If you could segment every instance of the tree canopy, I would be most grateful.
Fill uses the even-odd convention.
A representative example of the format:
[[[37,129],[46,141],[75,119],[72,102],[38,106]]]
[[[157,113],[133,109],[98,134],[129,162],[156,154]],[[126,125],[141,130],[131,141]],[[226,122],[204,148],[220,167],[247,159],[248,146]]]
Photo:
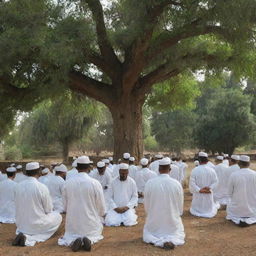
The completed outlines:
[[[126,0],[108,1],[105,5],[99,0],[74,0],[70,1],[30,0],[0,1],[0,101],[4,99],[9,108],[22,110],[27,109],[45,98],[49,98],[59,91],[67,88],[93,98],[105,104],[111,112],[113,119],[114,152],[117,158],[125,151],[129,151],[136,156],[141,156],[143,151],[142,116],[142,107],[154,85],[168,82],[178,76],[201,70],[208,70],[212,75],[224,69],[235,70],[237,74],[253,76],[255,68],[255,18],[256,4],[255,0],[234,0],[230,1],[200,0],[191,1],[187,0]],[[182,83],[176,83],[177,91],[182,91]],[[15,98],[15,104],[11,104],[6,98]]]

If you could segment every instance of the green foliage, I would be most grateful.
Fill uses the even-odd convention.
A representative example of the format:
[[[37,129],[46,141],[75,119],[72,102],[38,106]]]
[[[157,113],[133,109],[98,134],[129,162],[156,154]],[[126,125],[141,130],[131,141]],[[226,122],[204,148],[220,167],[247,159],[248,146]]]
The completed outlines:
[[[8,160],[21,160],[22,158],[22,154],[20,150],[17,146],[14,145],[14,146],[9,147],[5,148],[5,159]]]
[[[40,104],[22,123],[20,129],[21,144],[27,145],[27,144],[42,148],[44,146],[48,146],[58,142],[62,146],[63,156],[66,159],[68,155],[69,147],[75,142],[82,138],[88,131],[97,117],[98,113],[98,107],[96,103],[83,97],[67,92],[67,93],[55,99],[55,101],[47,101]]]
[[[159,147],[159,146],[156,140],[153,136],[147,136],[144,140],[144,144],[145,150],[149,151],[153,151],[154,152],[158,151]]]
[[[190,74],[183,74],[162,83],[158,84],[153,87],[153,91],[148,100],[148,104],[153,107],[157,110],[161,111],[166,110],[166,111],[171,110],[183,109],[185,108],[190,109],[195,107],[195,100],[200,94],[200,89],[197,82],[194,77]]]
[[[251,97],[244,95],[241,89],[218,89],[210,95],[205,93],[203,97],[207,97],[208,99],[198,118],[196,132],[196,139],[199,147],[208,151],[217,152],[221,153],[222,152],[232,154],[236,147],[243,146],[251,142],[254,135],[254,129],[256,128],[255,117],[252,115],[250,106],[251,102]]]
[[[155,137],[161,148],[180,154],[182,149],[191,148],[193,145],[193,130],[195,126],[196,117],[194,113],[188,110],[176,110],[178,111],[164,112],[158,112],[154,113],[152,120],[152,133]]]

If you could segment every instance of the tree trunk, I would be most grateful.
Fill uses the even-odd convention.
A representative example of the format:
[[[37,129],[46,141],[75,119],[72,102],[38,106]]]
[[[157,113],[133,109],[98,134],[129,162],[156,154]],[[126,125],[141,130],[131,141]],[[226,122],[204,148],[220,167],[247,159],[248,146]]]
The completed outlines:
[[[62,149],[63,161],[67,163],[68,162],[69,150],[69,145],[68,141],[63,141],[62,144]]]
[[[143,140],[142,107],[145,99],[141,99],[141,94],[139,98],[139,96],[129,95],[130,96],[125,95],[115,102],[110,108],[112,114],[113,122],[114,146],[114,159],[122,158],[123,153],[128,152],[138,160],[143,156],[143,149],[144,151]]]

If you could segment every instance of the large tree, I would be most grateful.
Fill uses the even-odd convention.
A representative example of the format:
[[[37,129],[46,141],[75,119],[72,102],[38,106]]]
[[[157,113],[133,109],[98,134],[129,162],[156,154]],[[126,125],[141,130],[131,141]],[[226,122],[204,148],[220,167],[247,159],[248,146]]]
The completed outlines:
[[[105,104],[109,109],[113,117],[114,151],[115,157],[120,157],[121,153],[127,151],[138,157],[143,154],[142,113],[142,107],[153,85],[171,80],[186,71],[194,71],[207,68],[213,72],[224,68],[233,69],[239,66],[239,71],[244,71],[245,66],[253,63],[254,58],[248,51],[254,48],[254,28],[256,4],[256,0],[230,0],[226,1],[208,0],[121,0],[105,1],[105,6],[101,0],[52,1],[48,0],[13,0],[9,1],[0,1],[0,74],[1,98],[19,95],[24,100],[30,95],[34,95],[30,102],[38,101],[43,97],[50,96],[56,88],[64,90],[63,84],[73,90],[93,98]]]

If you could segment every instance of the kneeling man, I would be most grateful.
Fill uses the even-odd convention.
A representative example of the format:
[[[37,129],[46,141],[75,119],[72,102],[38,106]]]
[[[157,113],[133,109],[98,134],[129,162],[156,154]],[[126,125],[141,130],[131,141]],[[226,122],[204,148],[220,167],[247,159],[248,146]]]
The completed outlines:
[[[184,229],[181,217],[183,213],[183,201],[184,203],[183,188],[179,182],[169,176],[171,160],[167,157],[159,161],[159,176],[150,180],[146,184],[144,194],[144,202],[145,210],[147,215],[143,233],[143,238],[144,242],[153,244],[156,246],[169,250],[174,249],[175,245],[183,245],[185,236]]]
[[[13,242],[13,246],[34,246],[38,242],[43,242],[50,238],[57,230],[61,223],[62,219],[61,215],[58,213],[53,211],[53,206],[50,194],[48,188],[37,180],[39,176],[39,171],[40,167],[38,162],[31,162],[26,165],[26,173],[28,177],[27,179],[17,185],[15,192],[16,221],[17,230],[16,231],[17,236]]]
[[[137,224],[137,216],[134,209],[138,203],[138,196],[136,184],[132,178],[128,176],[128,170],[130,165],[123,163],[119,165],[119,176],[113,180],[110,186],[108,194],[108,202],[109,210],[105,219],[106,226],[118,226],[123,225],[128,226],[132,226]]]
[[[250,157],[248,156],[242,155],[238,164],[241,169],[235,172],[230,176],[228,188],[228,193],[231,199],[227,206],[227,219],[232,221],[241,227],[246,227],[252,224],[256,224],[256,172],[249,168],[250,164]]]

